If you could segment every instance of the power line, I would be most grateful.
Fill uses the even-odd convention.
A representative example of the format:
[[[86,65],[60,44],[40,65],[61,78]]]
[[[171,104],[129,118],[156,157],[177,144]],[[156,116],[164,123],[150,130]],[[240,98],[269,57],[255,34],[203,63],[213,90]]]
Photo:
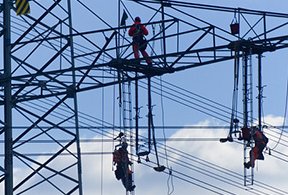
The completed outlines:
[[[95,122],[94,118],[92,121]],[[100,133],[103,134],[103,133],[104,132]],[[172,149],[175,150],[175,148]],[[98,130],[100,130],[99,128]],[[87,117],[88,117],[88,116],[87,115]],[[106,123],[105,124],[106,126]],[[107,124],[108,124],[108,123],[107,122]],[[106,136],[106,135],[105,134],[105,136]],[[159,143],[158,142],[158,144],[159,144]],[[169,150],[169,152],[170,152],[170,151]],[[100,154],[101,156],[101,153]]]

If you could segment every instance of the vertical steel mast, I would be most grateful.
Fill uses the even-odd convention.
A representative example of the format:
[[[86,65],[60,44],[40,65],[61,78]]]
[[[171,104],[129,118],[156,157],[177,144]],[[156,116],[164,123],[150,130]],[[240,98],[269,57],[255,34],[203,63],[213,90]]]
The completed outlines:
[[[71,0],[67,0],[68,13],[69,17],[69,24],[70,44],[71,63],[72,71],[72,84],[73,94],[74,110],[75,126],[76,146],[77,156],[78,162],[77,160],[78,166],[77,164],[78,169],[78,173],[79,191],[79,195],[82,195],[83,193],[82,182],[82,167],[81,156],[80,141],[79,124],[78,109],[78,105],[76,89],[76,78],[75,67],[74,52],[73,35],[72,37],[73,31],[72,15]]]
[[[253,101],[252,74],[252,44],[246,49],[248,50],[243,51],[243,128],[252,128],[253,124]],[[251,185],[253,185],[254,177],[254,169],[252,168],[251,167],[250,174],[247,173],[248,169],[244,168],[244,186]],[[252,137],[250,141],[244,140],[244,162],[251,160],[249,155],[249,151],[252,149],[253,145],[253,140]]]
[[[13,143],[12,126],[12,106],[11,99],[12,101],[11,88],[11,33],[11,23],[10,19],[11,7],[12,1],[8,0],[4,0],[4,30],[4,42],[3,46],[4,56],[4,75],[5,79],[4,88],[4,118],[5,126],[4,124],[5,142],[5,195],[13,195],[13,156],[12,147]]]

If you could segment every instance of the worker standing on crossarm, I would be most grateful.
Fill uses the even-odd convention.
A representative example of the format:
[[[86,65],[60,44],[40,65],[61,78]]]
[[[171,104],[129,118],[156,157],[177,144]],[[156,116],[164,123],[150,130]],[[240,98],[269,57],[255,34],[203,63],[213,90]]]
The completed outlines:
[[[133,37],[132,48],[133,46],[133,51],[135,59],[138,59],[139,57],[139,50],[145,59],[148,65],[152,65],[152,62],[147,52],[145,51],[147,46],[147,41],[144,37],[148,35],[148,31],[145,25],[141,24],[141,20],[140,17],[135,17],[134,22],[134,23],[131,27],[128,32],[129,36]]]

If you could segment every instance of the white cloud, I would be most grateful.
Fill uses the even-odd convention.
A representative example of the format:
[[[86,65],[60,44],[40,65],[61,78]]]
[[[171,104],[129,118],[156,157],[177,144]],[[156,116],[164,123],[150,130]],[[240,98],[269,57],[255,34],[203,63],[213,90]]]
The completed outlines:
[[[243,174],[243,146],[235,143],[235,142],[230,143],[228,142],[223,144],[218,141],[210,141],[200,142],[193,141],[191,142],[171,143],[170,146],[182,151],[219,166],[241,175]],[[275,158],[266,154],[264,161],[256,161],[257,163],[254,174],[256,180],[264,182],[268,185],[288,191],[288,188],[283,179],[287,176],[288,172],[286,168],[288,163]],[[227,130],[215,129],[186,129],[184,128],[179,130],[172,135],[172,138],[200,138],[198,137],[206,138],[218,138],[227,136]],[[215,185],[219,185],[223,187],[223,189],[231,189],[234,193],[237,189],[223,183],[221,184],[211,180],[201,173],[197,173],[197,169],[201,170],[203,167],[198,164],[193,164],[194,168],[196,167],[196,171],[191,171],[190,174],[195,176],[198,178],[205,178],[204,181],[211,181]],[[265,118],[265,122],[273,126],[278,126],[283,124],[283,117],[278,117],[270,115]],[[205,121],[195,125],[211,126],[216,125],[208,121]],[[287,147],[279,146],[279,150],[284,154],[288,154]],[[217,171],[213,172],[213,170],[208,167],[204,168],[207,172],[211,171],[212,174],[222,174]],[[182,172],[188,173],[189,172],[188,168],[184,168]],[[272,134],[270,129],[265,129],[265,132]],[[241,189],[237,194],[246,194]],[[275,145],[276,142],[270,141],[269,144]],[[279,131],[273,134],[279,136]]]
[[[234,142],[221,143],[217,140],[212,141],[187,141],[167,142],[169,165],[172,166],[172,172],[175,174],[173,183],[175,188],[174,194],[213,194],[213,192],[202,188],[207,186],[209,189],[218,191],[217,187],[238,194],[244,195],[246,191],[227,183],[230,179],[232,184],[238,181],[240,188],[244,188],[242,175],[243,173],[243,149],[241,145]],[[90,195],[101,194],[101,188],[104,195],[125,194],[125,190],[120,181],[117,181],[112,170],[112,156],[113,146],[112,142],[98,142],[94,143],[82,143],[81,148],[82,152],[107,152],[111,154],[99,155],[82,155],[83,187],[85,195]],[[135,162],[134,165],[135,169],[136,195],[159,194],[167,194],[168,187],[167,184],[168,175],[156,172],[151,168]],[[288,191],[285,181],[288,173],[287,168],[287,163],[266,154],[264,161],[258,161],[255,169],[255,180],[264,182],[266,184]],[[171,135],[170,138],[221,138],[227,136],[227,129],[196,129],[182,128]],[[267,116],[264,121],[272,125],[278,125],[282,123],[283,117]],[[18,167],[15,172],[15,181],[19,181],[19,178],[30,171],[25,168]],[[62,158],[61,160],[53,163],[53,168],[62,167],[70,163],[68,158]],[[195,125],[212,126],[218,125],[208,121],[203,121]],[[287,147],[279,146],[279,150],[285,154],[288,154]],[[163,156],[164,152],[163,147],[159,142],[159,155]],[[229,178],[226,183],[218,180],[212,177]],[[165,159],[161,158],[159,163],[166,165]],[[151,153],[150,160],[156,161]],[[177,176],[185,180],[187,181],[177,179]],[[155,164],[147,163],[153,167]],[[175,151],[170,152],[172,147]],[[169,187],[173,188],[170,182]],[[43,159],[40,156],[38,160]],[[234,175],[237,175],[237,180]],[[28,195],[34,195],[33,193]]]

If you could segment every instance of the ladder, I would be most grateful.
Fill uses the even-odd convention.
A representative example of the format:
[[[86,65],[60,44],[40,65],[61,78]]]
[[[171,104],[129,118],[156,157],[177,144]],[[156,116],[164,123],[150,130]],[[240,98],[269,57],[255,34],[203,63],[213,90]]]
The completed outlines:
[[[247,50],[249,51],[245,51],[244,50],[242,59],[243,83],[243,110],[244,128],[251,128],[253,125],[253,77],[252,70],[253,72],[252,63],[252,50],[251,48]],[[244,186],[248,186],[253,185],[254,177],[254,170],[251,166],[251,169],[249,170],[244,167]],[[253,148],[254,144],[254,139],[253,141],[252,137],[250,141],[244,140],[244,162],[246,162],[250,161],[250,157],[249,153],[252,148]]]
[[[127,142],[130,147],[130,159],[133,159],[134,149],[134,138],[132,130],[133,130],[133,123],[132,108],[132,104],[131,85],[131,81],[126,81],[128,82],[122,82],[121,85],[122,91],[122,101],[121,99],[122,109],[123,123],[124,135],[128,136]],[[134,164],[131,165],[132,177],[132,185],[134,185]],[[126,195],[135,195],[135,190],[131,192],[127,191],[126,190]],[[124,72],[122,75],[124,76]],[[122,79],[124,80],[126,78]]]

